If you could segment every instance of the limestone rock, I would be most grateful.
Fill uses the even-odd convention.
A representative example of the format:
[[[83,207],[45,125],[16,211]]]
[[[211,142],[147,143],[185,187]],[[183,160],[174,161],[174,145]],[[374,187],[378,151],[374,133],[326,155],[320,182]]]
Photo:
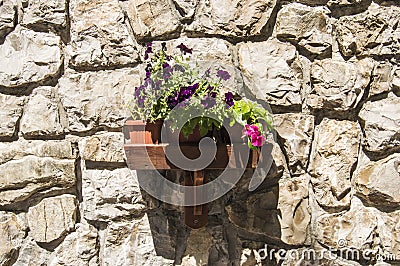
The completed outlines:
[[[125,19],[117,0],[100,0],[96,1],[84,0],[79,0],[70,2],[71,32],[71,45],[68,47],[69,63],[72,67],[79,68],[87,68],[106,67],[128,65],[135,63],[138,58],[138,54],[135,43],[129,34],[128,29],[124,21]]]
[[[77,156],[72,146],[72,142],[65,140],[49,140],[45,141],[41,140],[26,140],[20,139],[19,141],[13,142],[0,143],[0,165],[9,161],[22,159],[24,156],[33,155],[39,157],[52,157],[62,159],[75,159]]]
[[[76,231],[66,236],[62,244],[58,247],[57,247],[49,261],[49,266],[70,265],[83,265],[91,266],[98,265],[98,256],[97,252],[98,246],[98,233],[96,229],[92,226],[88,224],[83,224],[79,223],[81,224],[76,224]]]
[[[0,43],[1,43],[9,32],[11,32],[14,28],[16,23],[17,9],[16,1],[12,0],[2,0],[0,3]]]
[[[70,71],[60,79],[58,89],[62,104],[67,114],[70,131],[88,131],[100,126],[115,128],[119,128],[123,126],[123,122],[127,115],[126,103],[133,98],[133,88],[140,85],[139,69],[127,69],[109,70],[94,72],[79,73]]]
[[[345,16],[340,18],[336,23],[337,37],[341,53],[346,57],[350,57],[354,55],[375,55],[379,56],[388,55],[398,55],[400,52],[400,45],[399,41],[400,37],[400,29],[396,26],[400,17],[400,8],[392,6],[390,7],[380,7],[373,3],[366,12],[352,16]]]
[[[366,200],[371,205],[383,207],[395,207],[400,206],[400,196],[398,192],[400,189],[400,154],[395,154],[384,159],[375,162],[371,162],[364,166],[356,172],[354,180],[356,188],[356,194],[361,198]]]
[[[25,100],[25,97],[19,97],[8,95],[0,94],[0,103],[1,107],[0,112],[0,138],[11,138],[17,133],[16,130],[17,123],[21,116]]]
[[[173,1],[179,12],[182,17],[186,19],[190,19],[194,16],[196,8],[200,0],[173,0]]]
[[[391,91],[392,87],[392,68],[390,63],[388,62],[381,62],[375,66],[372,77],[373,77],[373,80],[370,86],[369,95],[370,96],[372,96]]]
[[[124,141],[122,133],[105,133],[101,134],[95,135],[91,137],[85,138],[79,142],[79,149],[83,160],[95,161],[100,162],[124,162],[125,153],[124,152],[123,145]]]
[[[102,261],[102,265],[109,266],[140,265],[173,265],[174,260],[169,260],[157,255],[154,244],[148,216],[146,215],[139,220],[134,221],[130,223],[129,222],[111,223],[110,224],[105,231],[102,240],[103,248],[100,254],[100,260]]]
[[[321,61],[317,61],[312,65],[311,72],[312,92],[308,95],[306,100],[309,107],[316,109],[342,111],[353,109],[360,101],[370,81],[374,64],[372,60],[368,58],[355,63],[336,61],[330,59],[326,59]]]
[[[48,260],[50,256],[51,253],[45,249],[42,248],[38,246],[36,242],[30,237],[29,237],[25,239],[25,240],[19,251],[19,255],[17,261],[12,265],[17,266],[39,266],[48,265]]]
[[[341,209],[349,206],[351,197],[351,185],[350,181],[353,167],[357,161],[357,158],[361,135],[361,130],[356,122],[346,121],[341,121],[324,118],[320,124],[316,127],[308,171],[311,175],[311,180],[314,190],[316,199],[321,206],[328,208]]]
[[[400,98],[390,92],[388,98],[376,101],[365,103],[359,115],[359,117],[364,128],[365,136],[364,148],[369,151],[374,152],[382,152],[397,148],[400,144]]]
[[[288,157],[289,169],[292,175],[304,174],[306,169],[309,156],[314,128],[314,116],[302,114],[289,113],[287,114],[276,114],[273,116],[274,120],[274,126],[280,136],[283,140],[284,148]]]
[[[37,30],[46,30],[50,29],[61,30],[66,27],[67,7],[67,0],[37,0],[35,1],[29,1],[29,5],[25,10],[22,22],[22,25]]]
[[[27,214],[30,231],[30,236],[37,242],[44,243],[48,243],[57,239],[74,229],[76,220],[77,200],[75,196],[71,195],[63,195],[55,197],[43,199],[38,205],[29,208],[28,215]]]
[[[179,29],[181,28],[180,17],[178,12],[173,5],[172,1],[164,0],[130,0],[127,9],[127,14],[136,38],[140,40],[149,39],[154,39],[162,37],[176,37],[179,33]]]
[[[45,194],[54,191],[61,191],[74,186],[76,182],[75,173],[75,164],[74,160],[65,159],[41,158],[30,155],[18,160],[14,160],[0,165],[0,186],[2,189],[0,192],[0,206],[15,204],[26,200],[36,194]]]
[[[95,220],[106,221],[135,214],[140,214],[145,207],[142,202],[139,185],[137,179],[128,168],[122,168],[124,169],[108,170],[84,170],[82,176],[82,187],[83,201],[82,206],[84,211],[84,215],[87,220]]]
[[[0,214],[0,244],[1,242],[0,249],[0,265],[9,265],[12,261],[17,255],[23,239],[26,233],[22,229],[22,227],[18,221],[16,214]]]
[[[324,5],[330,0],[295,0],[295,2],[296,2],[308,5],[311,6],[315,6]]]
[[[7,36],[3,45],[0,45],[0,57],[1,61],[0,68],[0,86],[9,87],[18,87],[33,83],[41,82],[57,75],[63,62],[63,57],[60,48],[60,38],[52,33],[36,32],[17,26],[15,30]]]
[[[239,60],[240,68],[244,75],[244,79],[247,86],[258,99],[267,100],[268,104],[290,107],[301,106],[300,88],[301,90],[301,72],[295,68],[296,50],[292,45],[280,42],[275,39],[271,39],[265,42],[253,43],[244,43],[239,45]]]
[[[232,0],[200,0],[194,20],[186,29],[193,34],[197,34],[222,35],[227,37],[236,38],[260,35],[264,33],[276,4],[277,0],[269,0],[265,1],[257,0],[246,0],[242,1]]]
[[[393,66],[392,73],[392,85],[394,89],[399,90],[400,90],[400,68],[399,66],[395,66],[394,68]]]
[[[299,46],[310,54],[315,55],[328,54],[331,50],[332,42],[331,27],[327,13],[327,10],[321,7],[311,7],[296,3],[295,3],[284,6],[277,15],[276,30],[277,38],[283,41],[289,41]]]
[[[33,91],[33,92],[30,96],[29,100],[24,109],[24,113],[21,119],[20,125],[20,129],[24,136],[29,138],[41,136],[58,136],[63,134],[66,121],[65,115],[63,114],[59,99],[54,88],[50,87],[39,87]]]
[[[197,230],[192,230],[189,235],[187,241],[187,247],[183,258],[182,259],[182,266],[208,265],[209,253],[210,248],[212,243],[212,236],[205,228],[201,228]]]
[[[366,0],[329,0],[327,3],[328,8],[332,11],[333,15],[336,16],[353,15],[364,11],[367,9],[371,2],[372,1]]]

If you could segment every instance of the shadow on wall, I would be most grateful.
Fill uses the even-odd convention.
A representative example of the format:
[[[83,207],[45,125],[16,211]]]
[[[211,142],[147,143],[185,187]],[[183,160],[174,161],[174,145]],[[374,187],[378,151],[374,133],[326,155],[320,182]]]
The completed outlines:
[[[279,189],[278,182],[282,175],[281,171],[274,161],[268,175],[258,189],[252,192],[247,191],[254,170],[246,170],[243,176],[232,190],[222,197],[213,202],[209,203],[209,212],[208,223],[205,227],[198,229],[191,229],[184,224],[184,208],[164,203],[154,198],[142,190],[142,195],[148,206],[147,212],[156,255],[172,261],[178,265],[240,265],[240,261],[246,265],[256,265],[255,256],[251,250],[260,250],[265,244],[283,247],[280,218],[281,214],[278,209]],[[173,182],[183,184],[185,171],[179,170],[161,172],[163,176]],[[222,170],[206,170],[209,181],[219,176]],[[137,171],[138,179],[146,178],[153,171]],[[271,261],[267,265],[274,265],[275,263]]]

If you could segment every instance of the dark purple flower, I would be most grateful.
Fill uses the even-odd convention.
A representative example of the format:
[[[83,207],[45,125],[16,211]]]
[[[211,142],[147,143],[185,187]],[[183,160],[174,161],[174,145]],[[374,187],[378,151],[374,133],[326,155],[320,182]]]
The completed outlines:
[[[209,94],[212,98],[216,98],[217,94],[216,92],[212,92]]]
[[[166,57],[167,61],[171,61],[172,60],[172,56],[168,55]]]
[[[170,109],[172,109],[179,103],[178,99],[178,95],[175,91],[174,95],[169,96],[167,99],[167,104]]]
[[[170,65],[167,63],[163,63],[162,67],[165,68],[170,68]]]
[[[142,108],[144,107],[144,103],[145,99],[143,96],[139,96],[137,100],[138,104],[139,107]]]
[[[146,74],[146,78],[150,78],[151,74],[152,68],[151,64],[147,64],[146,69],[145,67]]]
[[[199,87],[199,83],[196,83],[190,86],[188,86],[188,89],[191,90],[192,94],[194,94],[197,90]]]
[[[181,52],[186,55],[186,53],[192,54],[192,49],[188,48],[187,46],[182,43],[176,47],[178,48],[182,51]]]
[[[147,47],[146,51],[145,52],[144,58],[146,61],[149,57],[149,54],[152,53],[152,47]]]
[[[185,72],[185,71],[184,67],[178,64],[174,65],[173,69],[174,71]]]
[[[232,92],[228,92],[226,93],[225,94],[225,101],[229,108],[234,105],[233,95]]]
[[[156,81],[155,86],[155,90],[159,90],[161,87],[162,81],[160,80],[158,81]]]
[[[168,63],[164,63],[163,66],[163,77],[164,81],[167,81],[171,76],[171,74],[173,71],[171,67]]]
[[[219,70],[217,73],[217,76],[222,79],[226,81],[230,79],[231,76],[230,75],[227,71],[223,70]]]
[[[201,103],[204,107],[206,109],[212,108],[216,103],[216,99],[212,97],[208,96],[205,97],[205,98],[201,100]]]
[[[150,42],[146,44],[146,47],[152,47],[152,42]]]

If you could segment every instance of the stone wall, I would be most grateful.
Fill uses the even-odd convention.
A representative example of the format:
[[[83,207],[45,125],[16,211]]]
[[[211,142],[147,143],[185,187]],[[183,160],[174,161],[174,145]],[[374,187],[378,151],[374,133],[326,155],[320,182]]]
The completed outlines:
[[[0,0],[0,265],[211,265],[276,265],[276,258],[261,258],[256,251],[265,246],[299,252],[309,249],[321,251],[346,247],[354,251],[373,250],[377,255],[393,254],[400,260],[400,6],[398,1],[365,0],[47,0]],[[279,140],[273,151],[274,163],[263,184],[254,193],[247,190],[251,173],[246,174],[233,191],[211,204],[209,224],[201,230],[191,230],[185,227],[181,208],[160,203],[140,190],[136,174],[127,169],[123,149],[122,125],[126,114],[125,101],[131,97],[143,74],[142,53],[147,41],[166,41],[171,48],[182,42],[193,48],[196,58],[216,61],[242,70],[235,78],[238,92],[250,98],[268,102],[273,110]],[[336,252],[315,261],[287,256],[284,265],[375,265],[375,261],[353,258]]]

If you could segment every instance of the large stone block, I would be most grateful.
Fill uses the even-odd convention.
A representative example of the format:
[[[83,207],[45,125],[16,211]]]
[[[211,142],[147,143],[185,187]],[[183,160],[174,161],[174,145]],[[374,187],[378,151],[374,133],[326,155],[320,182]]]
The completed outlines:
[[[361,131],[357,122],[345,121],[340,121],[326,118],[316,127],[308,170],[311,175],[311,180],[317,201],[320,205],[329,209],[335,209],[339,210],[349,206],[351,198],[351,183],[350,181],[353,169],[357,161],[361,135]]]
[[[16,131],[17,124],[22,114],[23,108],[25,101],[25,97],[16,97],[16,96],[0,94],[0,103],[1,107],[0,112],[0,138],[11,138],[15,136],[17,132]]]
[[[66,194],[65,195],[43,199],[37,206],[30,207],[27,215],[30,232],[29,233],[32,238],[37,242],[42,243],[48,243],[58,239],[64,236],[69,232],[74,229],[75,223],[76,222],[77,200],[75,196]]]
[[[365,133],[364,148],[369,151],[374,152],[386,152],[399,147],[400,143],[400,97],[398,97],[391,92],[387,98],[376,101],[370,101],[364,104],[362,109],[359,114],[360,119]]]
[[[0,213],[0,244],[1,242],[0,249],[0,265],[11,265],[13,260],[15,259],[22,244],[22,239],[24,238],[25,234],[23,227],[19,222],[15,214],[4,214]]]
[[[95,1],[87,0],[79,0],[70,2],[71,32],[71,43],[68,47],[69,64],[75,68],[84,68],[111,67],[134,64],[138,59],[138,53],[135,42],[130,35],[126,24],[124,15],[119,5],[118,0],[99,0]]]
[[[13,30],[17,21],[17,5],[16,1],[12,0],[4,0],[0,2],[0,43],[3,41],[7,34]]]
[[[67,21],[67,8],[68,10],[67,0],[36,0],[34,1],[28,1],[28,7],[24,8],[24,13],[22,21],[22,24],[27,27],[36,30],[47,30],[49,29],[62,30],[66,27]]]
[[[19,87],[33,83],[39,83],[58,75],[61,66],[63,62],[63,58],[60,47],[60,38],[52,33],[36,32],[17,26],[15,30],[7,36],[4,44],[0,45],[0,86],[12,88]]]
[[[258,99],[265,100],[270,104],[288,107],[297,107],[301,105],[301,97],[300,93],[301,85],[301,76],[302,74],[296,66],[296,48],[292,45],[280,42],[275,39],[271,39],[267,41],[256,43],[240,43],[238,52],[240,68],[244,76],[245,83],[249,89]]]
[[[82,139],[79,143],[79,149],[81,157],[84,160],[99,162],[125,162],[125,153],[123,148],[124,142],[124,138],[122,133],[105,133],[103,134],[99,134],[89,137]]]

